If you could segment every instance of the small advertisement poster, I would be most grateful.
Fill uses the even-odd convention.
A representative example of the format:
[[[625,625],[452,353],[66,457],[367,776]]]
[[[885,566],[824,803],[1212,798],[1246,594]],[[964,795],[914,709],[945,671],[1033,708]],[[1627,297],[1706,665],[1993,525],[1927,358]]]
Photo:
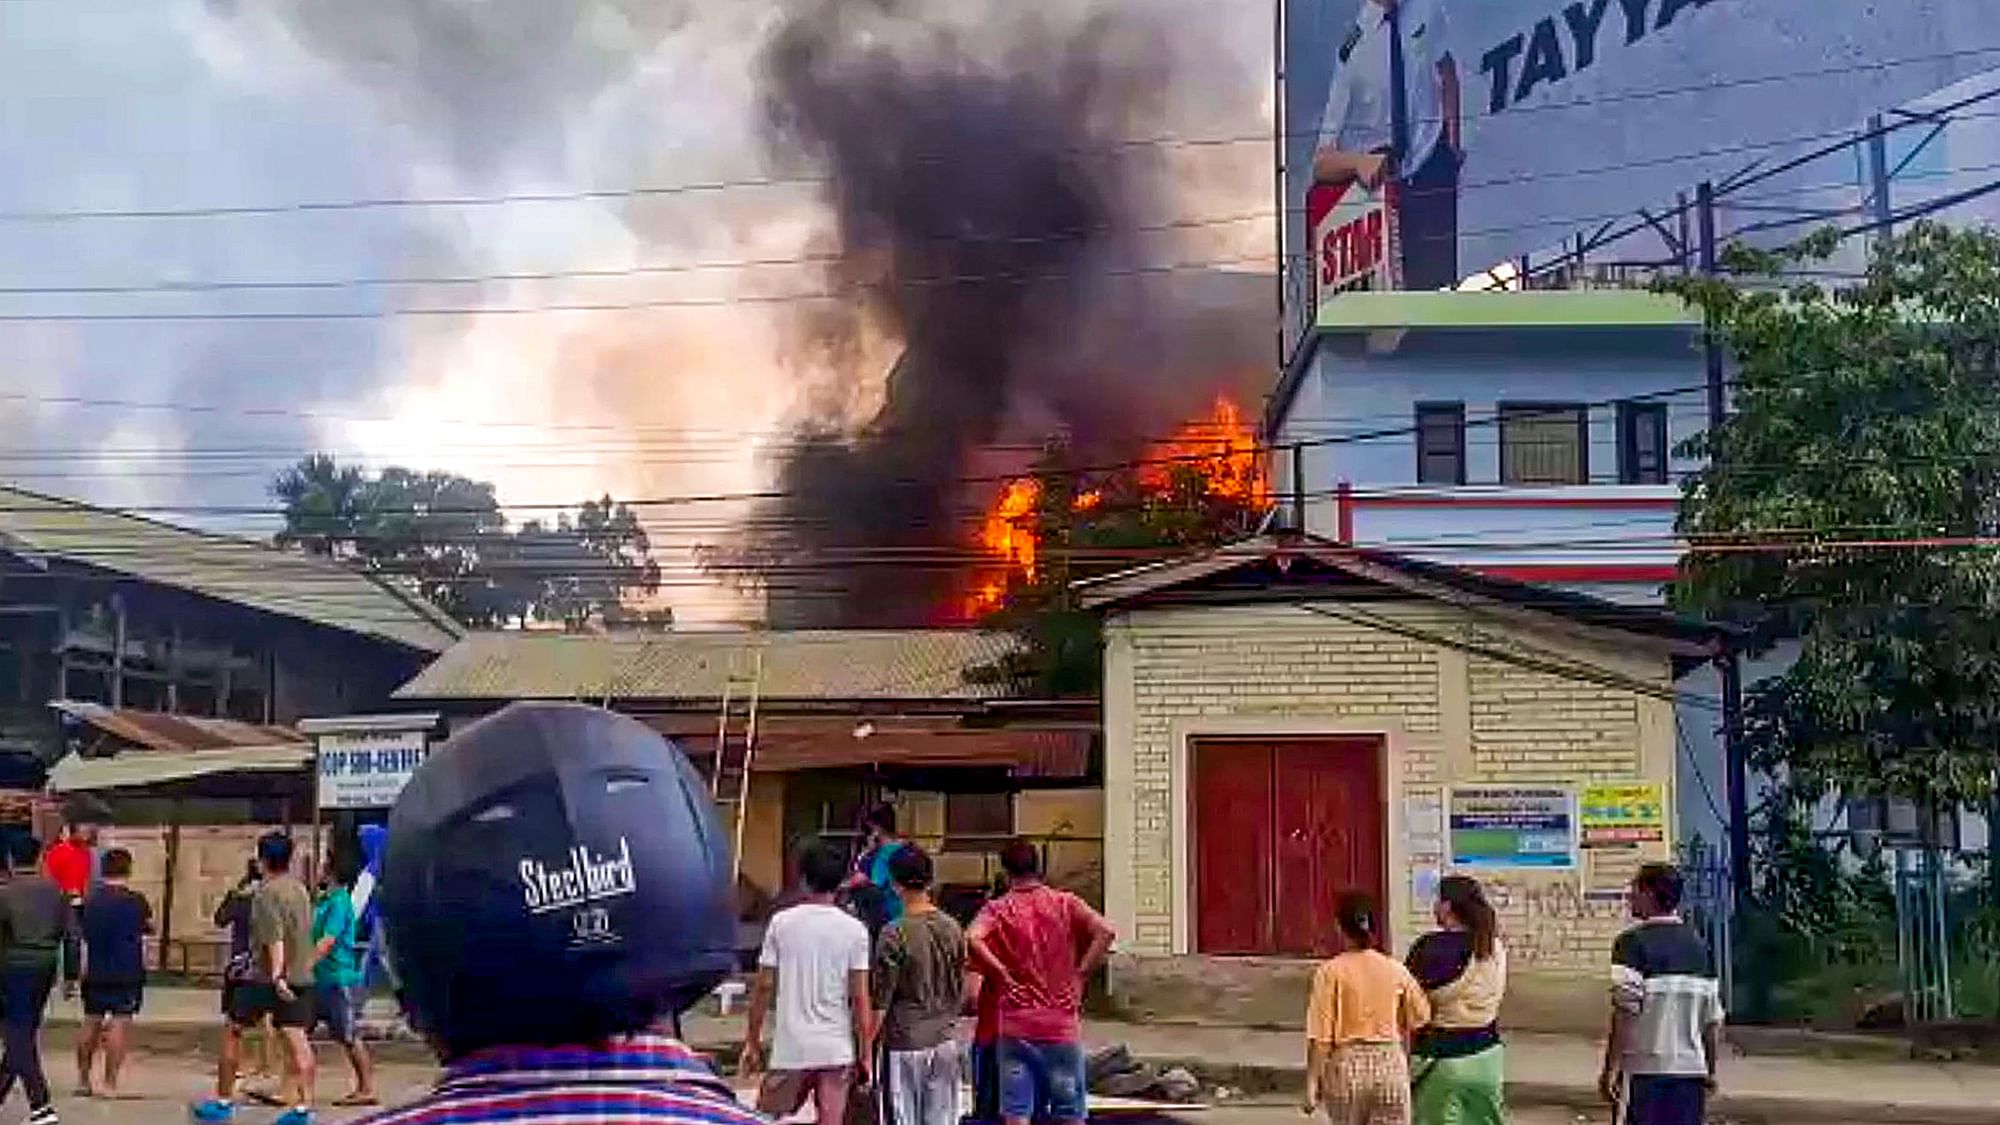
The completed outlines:
[[[1343,293],[1361,291],[1389,291],[1402,288],[1396,185],[1390,181],[1371,188],[1358,181],[1316,188],[1309,204],[1315,216],[1313,225],[1314,291],[1320,305]]]
[[[427,732],[419,731],[348,732],[320,734],[317,739],[318,802],[322,809],[361,809],[391,807],[424,758],[427,746]]]
[[[1643,864],[1668,860],[1671,855],[1667,821],[1668,787],[1662,782],[1629,781],[1592,783],[1583,787],[1579,795],[1579,841],[1586,898],[1611,900],[1623,898],[1633,876]]]
[[[1568,788],[1529,786],[1479,786],[1456,788],[1450,791],[1448,821],[1451,865],[1456,868],[1475,869],[1521,868],[1548,871],[1568,871],[1576,869],[1577,825],[1574,794]]]

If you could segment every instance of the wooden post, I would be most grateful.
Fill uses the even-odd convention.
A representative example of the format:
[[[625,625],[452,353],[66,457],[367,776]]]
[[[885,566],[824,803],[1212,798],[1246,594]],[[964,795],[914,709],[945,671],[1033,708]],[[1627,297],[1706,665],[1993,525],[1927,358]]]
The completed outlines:
[[[55,648],[58,664],[56,688],[56,699],[63,700],[69,699],[69,643],[72,627],[70,599],[65,595],[60,600]]]
[[[124,707],[124,644],[126,640],[126,616],[124,612],[124,595],[112,595],[112,707]]]
[[[170,631],[167,673],[168,677],[165,695],[167,712],[178,713],[180,709],[180,683],[183,674],[182,647],[182,623],[177,615],[172,622]]]
[[[181,839],[181,830],[183,798],[176,797],[171,800],[165,848],[166,875],[162,898],[158,951],[158,969],[166,971],[173,937],[173,923]]]
[[[265,661],[267,673],[265,679],[265,699],[263,711],[263,724],[268,725],[276,723],[276,699],[278,687],[278,667],[275,646],[267,651]]]
[[[316,887],[320,874],[324,869],[321,840],[322,826],[322,812],[319,794],[319,753],[318,736],[313,739],[313,752],[308,777],[312,805],[311,822],[311,856],[307,879],[307,887]]]

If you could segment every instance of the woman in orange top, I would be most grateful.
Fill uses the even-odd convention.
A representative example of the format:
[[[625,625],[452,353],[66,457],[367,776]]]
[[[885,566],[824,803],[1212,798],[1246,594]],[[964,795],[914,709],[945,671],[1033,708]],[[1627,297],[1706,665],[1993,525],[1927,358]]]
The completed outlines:
[[[1429,1022],[1428,998],[1406,968],[1378,950],[1381,928],[1375,903],[1363,894],[1343,895],[1337,907],[1337,919],[1346,949],[1315,969],[1306,1013],[1307,1081],[1304,1109],[1309,1114],[1324,1108],[1332,1125],[1410,1125],[1412,1116],[1411,1083],[1406,1044],[1414,1031]]]

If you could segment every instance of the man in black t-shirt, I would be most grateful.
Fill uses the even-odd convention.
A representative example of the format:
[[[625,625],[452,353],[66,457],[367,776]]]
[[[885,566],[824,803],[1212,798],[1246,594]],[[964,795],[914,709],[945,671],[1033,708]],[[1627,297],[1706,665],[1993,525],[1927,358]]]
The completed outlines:
[[[153,930],[152,908],[144,896],[128,887],[134,858],[126,849],[112,849],[102,857],[102,881],[86,898],[81,915],[84,956],[82,994],[86,1025],[76,1047],[80,1096],[119,1098],[119,1077],[127,1056],[131,1021],[142,1007],[145,981],[144,937]],[[105,1061],[103,1086],[95,1083],[94,1061],[101,1045]]]

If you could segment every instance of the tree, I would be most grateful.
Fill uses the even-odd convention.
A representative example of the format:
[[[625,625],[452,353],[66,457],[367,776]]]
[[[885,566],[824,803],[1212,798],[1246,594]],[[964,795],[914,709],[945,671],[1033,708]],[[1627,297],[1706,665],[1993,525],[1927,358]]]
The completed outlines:
[[[351,556],[360,529],[367,478],[359,468],[338,465],[333,457],[316,453],[280,473],[271,486],[272,495],[283,503],[286,526],[275,539],[280,546],[297,547],[311,554],[329,557]]]
[[[1018,653],[976,674],[982,681],[1007,682],[1045,699],[1095,695],[1101,684],[1101,623],[1097,614],[1080,606],[1072,584],[1148,561],[1155,554],[1168,555],[1226,544],[1252,535],[1269,505],[1256,458],[1226,457],[1145,463],[1106,472],[1079,470],[1067,445],[1050,442],[1034,467],[1035,505],[1027,518],[1038,546],[1038,563],[1031,577],[1016,575],[986,624],[1014,632],[1022,642]]]
[[[463,625],[492,628],[531,621],[557,622],[577,630],[595,619],[611,624],[657,625],[667,617],[626,608],[625,600],[656,594],[661,580],[647,534],[631,508],[606,496],[556,514],[553,523],[530,521],[512,530],[491,483],[449,473],[392,467],[373,475],[316,454],[279,474],[270,489],[282,505],[285,525],[276,538],[277,544],[351,562],[370,572],[403,580]]]
[[[1921,224],[1879,245],[1864,276],[1837,287],[1783,282],[1832,248],[1823,236],[1782,255],[1733,251],[1728,262],[1740,281],[1696,279],[1673,285],[1704,308],[1738,364],[1732,417],[1686,450],[1709,461],[1686,482],[1679,528],[1692,545],[1675,592],[1678,605],[1750,625],[1762,639],[1797,638],[1801,654],[1789,670],[1748,693],[1743,734],[1754,765],[1780,779],[1786,800],[1811,802],[1829,793],[1910,799],[1926,809],[1990,802],[2000,755],[2000,564],[1992,544],[2000,484],[2000,234]]]
[[[525,523],[515,537],[510,586],[530,619],[561,623],[571,629],[581,629],[592,617],[620,626],[649,621],[624,612],[627,597],[656,594],[660,584],[660,569],[651,556],[649,537],[631,507],[606,497],[583,503],[574,516],[560,512],[553,527],[536,520]]]

